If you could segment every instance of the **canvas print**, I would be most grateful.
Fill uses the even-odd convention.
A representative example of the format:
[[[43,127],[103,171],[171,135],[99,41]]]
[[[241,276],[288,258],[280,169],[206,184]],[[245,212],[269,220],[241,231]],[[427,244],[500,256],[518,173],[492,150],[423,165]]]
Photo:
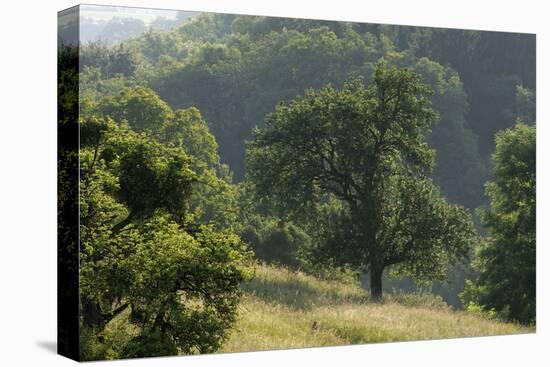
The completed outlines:
[[[536,326],[535,262],[536,258],[536,65],[535,34],[528,34],[106,6],[82,5],[59,12],[58,97],[59,354],[81,361],[313,347],[510,334],[534,333]]]

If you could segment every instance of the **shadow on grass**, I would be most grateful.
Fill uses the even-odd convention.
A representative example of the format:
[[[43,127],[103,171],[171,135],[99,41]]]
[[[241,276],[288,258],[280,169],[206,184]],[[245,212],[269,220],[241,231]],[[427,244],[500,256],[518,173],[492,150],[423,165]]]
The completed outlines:
[[[273,279],[262,277],[257,277],[243,285],[243,290],[247,293],[251,294],[267,302],[278,304],[283,304],[293,309],[300,310],[310,310],[315,306],[326,306],[345,303],[363,303],[367,301],[367,297],[362,295],[344,292],[335,287],[325,286],[313,284],[306,279],[302,279],[295,277],[290,277],[286,279]]]
[[[336,324],[333,328],[338,336],[346,340],[351,344],[360,344],[371,343],[388,342],[401,340],[405,340],[403,336],[396,332],[383,329],[379,327],[364,325],[340,325]]]

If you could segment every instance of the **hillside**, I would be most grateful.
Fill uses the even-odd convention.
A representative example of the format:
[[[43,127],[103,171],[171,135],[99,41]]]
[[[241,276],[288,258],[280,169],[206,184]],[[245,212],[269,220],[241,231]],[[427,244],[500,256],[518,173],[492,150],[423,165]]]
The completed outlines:
[[[245,296],[240,306],[239,322],[221,351],[229,352],[353,344],[398,341],[434,339],[533,332],[535,330],[514,324],[488,320],[463,311],[454,311],[439,300],[429,295],[410,295],[386,296],[384,303],[378,304],[369,302],[368,292],[356,285],[333,281],[322,281],[310,276],[281,268],[263,265],[258,268],[254,279],[244,286]]]

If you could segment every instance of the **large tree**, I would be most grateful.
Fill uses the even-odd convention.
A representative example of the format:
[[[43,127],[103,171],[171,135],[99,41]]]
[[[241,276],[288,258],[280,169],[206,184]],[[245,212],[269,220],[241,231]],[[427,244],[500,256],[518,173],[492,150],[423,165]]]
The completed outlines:
[[[96,114],[83,117],[80,126],[80,263],[81,359],[134,357],[211,352],[218,349],[227,336],[227,331],[235,322],[241,282],[250,277],[250,254],[241,240],[230,228],[232,205],[230,186],[218,173],[215,166],[219,160],[214,140],[197,110],[192,109],[173,112],[149,90],[139,89],[122,91],[120,96],[109,99],[109,115],[99,105]],[[108,335],[109,324],[124,319],[129,330],[113,340]],[[176,126],[181,130],[180,134],[169,134]],[[143,113],[131,114],[137,105]],[[121,119],[115,122],[108,116],[114,116]]]
[[[536,136],[536,126],[519,123],[514,127],[496,134],[496,149],[493,156],[495,179],[487,184],[486,192],[490,200],[490,208],[482,211],[482,222],[488,228],[489,236],[479,254],[479,276],[475,284],[471,283],[465,295],[465,301],[472,301],[480,304],[487,310],[495,309],[504,318],[525,323],[535,322],[536,312]]]
[[[259,193],[270,198],[281,209],[295,214],[331,195],[346,203],[341,211],[324,225],[319,222],[319,232],[326,234],[317,251],[326,261],[341,265],[349,265],[371,273],[371,294],[375,300],[382,296],[382,273],[387,266],[397,266],[407,273],[428,279],[441,278],[446,267],[458,259],[466,257],[476,235],[469,215],[463,207],[448,204],[441,196],[430,180],[435,152],[427,146],[426,135],[438,115],[431,109],[428,97],[429,89],[416,74],[409,70],[389,67],[382,61],[376,65],[371,84],[365,88],[361,80],[354,80],[338,90],[328,86],[317,91],[311,90],[288,104],[279,104],[274,112],[267,117],[265,129],[255,131],[255,136],[248,146],[248,175]]]

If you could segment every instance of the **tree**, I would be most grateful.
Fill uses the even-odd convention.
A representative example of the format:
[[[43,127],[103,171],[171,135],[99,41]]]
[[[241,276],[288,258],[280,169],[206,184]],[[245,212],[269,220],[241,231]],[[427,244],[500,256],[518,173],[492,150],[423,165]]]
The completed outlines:
[[[536,121],[536,93],[535,91],[521,85],[516,85],[516,110],[517,118],[522,121]]]
[[[196,219],[203,223],[211,223],[221,228],[230,228],[237,222],[238,208],[236,188],[232,184],[232,173],[227,165],[221,163],[218,153],[218,145],[216,140],[209,130],[207,123],[202,117],[200,111],[193,107],[182,110],[176,110],[173,118],[166,122],[161,130],[159,139],[169,146],[183,148],[191,158],[190,164],[192,168],[200,177],[201,184],[196,186],[189,201],[191,210]]]
[[[127,77],[134,74],[139,64],[139,58],[137,53],[137,49],[128,47],[123,43],[116,46],[110,47],[105,43],[100,40],[96,41],[91,41],[81,46],[81,55],[79,68],[82,72],[86,67],[90,68],[98,68],[104,77],[114,77],[117,73]]]
[[[130,113],[122,123],[100,116],[86,116],[80,123],[81,146],[80,151],[80,290],[82,359],[96,359],[108,357],[94,345],[107,344],[117,358],[211,352],[218,349],[227,336],[227,330],[235,323],[241,283],[250,277],[250,254],[245,245],[230,229],[220,229],[214,222],[203,222],[194,209],[194,191],[219,179],[214,171],[193,169],[199,166],[207,166],[202,160],[187,153],[184,148],[187,143],[170,143],[157,140],[156,135],[161,136],[162,128],[171,125],[172,111],[160,108],[158,116],[153,116],[156,123],[150,127]],[[110,321],[123,316],[135,330],[114,341],[105,341],[105,331]],[[129,105],[117,105],[121,110],[130,112],[139,93],[127,92]],[[190,147],[209,147],[200,140]],[[133,131],[128,122],[137,128],[145,128],[139,132]],[[143,101],[159,102],[150,95]],[[204,137],[205,131],[201,130],[195,137]],[[225,210],[223,201],[219,205],[220,211]]]
[[[267,117],[265,130],[255,130],[255,138],[248,145],[248,175],[259,193],[270,197],[282,211],[298,213],[328,194],[333,195],[346,204],[345,209],[320,230],[325,232],[325,240],[318,252],[325,260],[371,272],[371,295],[378,300],[382,294],[382,273],[387,266],[400,266],[402,270],[423,278],[440,278],[445,267],[466,256],[476,236],[469,215],[463,207],[447,204],[429,178],[433,165],[434,151],[428,148],[425,137],[426,132],[438,116],[431,108],[428,97],[429,89],[421,81],[418,75],[406,69],[399,70],[380,62],[376,66],[372,82],[366,89],[359,79],[348,83],[340,91],[328,86],[317,91],[308,90],[303,97],[295,99],[287,105],[279,104],[274,112]]]
[[[150,89],[143,87],[135,87],[133,88],[125,88],[116,96],[108,96],[103,99],[99,105],[99,111],[104,117],[109,117],[118,122],[126,121],[134,131],[138,131],[149,130],[155,132],[159,131],[165,123],[173,117],[173,113],[169,106],[162,100]]]
[[[118,95],[104,97],[97,106],[98,113],[103,116],[112,118],[116,121],[126,121],[134,131],[140,132],[147,131],[160,145],[181,149],[187,153],[188,165],[200,178],[200,184],[195,185],[188,203],[192,212],[200,223],[214,223],[225,228],[231,226],[236,219],[237,211],[236,194],[234,189],[231,185],[232,174],[227,165],[221,163],[218,152],[218,144],[215,138],[211,133],[206,122],[197,108],[191,107],[174,111],[152,90],[142,87],[124,88]]]
[[[129,38],[138,36],[146,30],[146,24],[141,20],[136,18],[128,17],[120,18],[122,17],[115,17],[105,23],[98,37],[98,38],[104,40],[110,44],[115,44]]]
[[[410,37],[409,44],[417,56],[425,56],[444,65],[451,65],[460,75],[464,83],[470,104],[469,112],[467,117],[468,125],[479,138],[478,147],[483,156],[488,158],[494,149],[494,136],[497,131],[513,126],[515,119],[513,111],[516,88],[518,84],[535,90],[536,68],[536,38],[531,34],[496,32],[483,32],[468,30],[423,28],[409,27],[410,32],[404,32]]]
[[[486,193],[490,201],[490,208],[481,211],[482,222],[488,228],[489,234],[484,246],[480,251],[478,262],[479,274],[476,283],[470,283],[468,291],[464,295],[464,300],[480,304],[487,310],[495,309],[504,318],[525,323],[534,323],[536,316],[536,146],[536,128],[520,122],[515,127],[499,132],[496,136],[496,149],[493,157],[495,180],[486,184]]]
[[[146,57],[161,45],[162,49],[154,54],[165,56],[166,63],[160,62],[149,72],[150,86],[174,108],[197,106],[209,122],[211,130],[220,145],[220,154],[223,161],[231,166],[236,182],[242,181],[244,177],[245,140],[250,139],[253,126],[260,124],[279,101],[288,101],[310,88],[320,88],[329,82],[338,89],[350,76],[361,75],[369,78],[377,60],[383,58],[390,64],[401,67],[409,67],[420,74],[434,92],[430,99],[440,115],[442,123],[434,127],[428,144],[439,152],[433,174],[435,181],[449,201],[459,203],[473,209],[484,203],[483,184],[487,179],[487,170],[480,158],[477,145],[478,139],[467,126],[466,117],[469,105],[460,76],[448,66],[443,66],[424,57],[415,57],[412,48],[399,51],[385,31],[378,36],[360,31],[355,24],[320,21],[277,19],[262,17],[237,17],[231,24],[230,31],[224,37],[203,45],[189,43],[186,25],[156,40],[144,34],[136,45]],[[179,48],[171,43],[186,45],[188,51],[187,56],[174,56]],[[470,41],[465,34],[456,34],[462,45]],[[206,17],[222,28],[223,18]],[[165,47],[166,38],[170,39],[170,47]]]
[[[125,76],[130,76],[134,74],[137,68],[139,63],[137,54],[135,49],[129,49],[122,44],[121,44],[116,47],[113,47],[110,52],[109,66],[108,71],[109,75],[121,74]]]
[[[487,178],[487,170],[482,163],[477,145],[477,137],[467,128],[465,118],[468,107],[468,100],[463,88],[463,84],[457,73],[448,67],[443,66],[426,58],[421,58],[411,66],[432,89],[433,93],[430,99],[434,107],[440,115],[440,123],[433,127],[428,139],[429,143],[437,152],[433,176],[437,186],[441,188],[442,192],[449,201],[461,204],[468,208],[474,209],[484,203],[483,185]]]
[[[240,234],[242,239],[248,243],[258,259],[267,263],[273,263],[289,267],[290,268],[304,270],[304,263],[300,251],[307,248],[310,244],[310,238],[305,231],[291,222],[283,222],[274,218],[264,218],[260,216],[255,216],[253,221],[245,224],[242,229]]]

